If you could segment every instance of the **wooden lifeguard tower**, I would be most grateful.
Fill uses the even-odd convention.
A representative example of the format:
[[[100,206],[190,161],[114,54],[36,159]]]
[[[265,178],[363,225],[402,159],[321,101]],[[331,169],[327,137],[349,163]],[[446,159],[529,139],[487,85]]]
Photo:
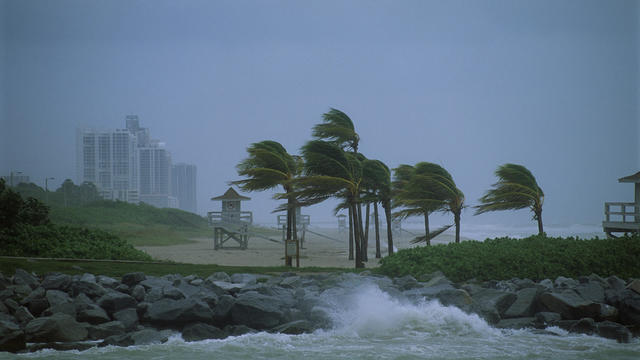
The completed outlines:
[[[347,220],[347,216],[343,214],[339,214],[338,216],[337,214],[338,224],[338,233],[341,235],[347,234],[348,233]]]
[[[222,201],[221,211],[216,211],[208,212],[208,219],[209,225],[214,229],[214,250],[223,249],[239,249],[243,250],[247,249],[249,236],[248,227],[252,222],[252,211],[241,211],[241,202],[251,198],[239,195],[233,188],[229,188],[223,195],[211,198],[212,201]],[[232,240],[238,243],[238,246],[225,246],[225,242]]]
[[[310,215],[305,215],[301,214],[301,207],[296,207],[296,230],[302,232],[300,239],[301,244],[300,245],[303,249],[303,245],[307,228],[310,224]],[[283,215],[278,215],[277,218],[278,227],[282,230],[282,241],[284,242],[286,238],[287,215],[285,214]]]
[[[606,202],[604,206],[605,218],[603,222],[603,231],[610,237],[617,237],[611,233],[621,233],[640,232],[640,171],[635,174],[618,179],[620,183],[635,183],[635,197],[633,203],[613,202]]]

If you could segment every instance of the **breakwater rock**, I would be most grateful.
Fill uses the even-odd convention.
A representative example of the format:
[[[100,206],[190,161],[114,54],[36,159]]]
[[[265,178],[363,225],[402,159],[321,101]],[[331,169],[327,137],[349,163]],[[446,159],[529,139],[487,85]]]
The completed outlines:
[[[562,277],[535,282],[527,279],[500,281],[453,283],[439,272],[416,279],[410,276],[390,278],[369,273],[335,273],[304,275],[289,273],[266,275],[215,273],[208,277],[169,275],[158,277],[137,273],[126,274],[120,279],[91,274],[73,275],[54,273],[39,276],[18,269],[13,276],[0,275],[0,351],[19,352],[45,348],[64,349],[85,349],[92,346],[127,346],[166,342],[173,333],[179,332],[186,341],[217,339],[259,331],[299,334],[331,328],[344,319],[337,316],[334,310],[348,289],[353,293],[361,286],[373,286],[380,290],[377,294],[392,297],[400,302],[414,303],[436,301],[445,306],[454,306],[468,313],[477,314],[496,328],[523,328],[542,329],[553,325],[572,332],[601,336],[625,343],[640,332],[640,280],[625,281],[614,276],[603,278],[593,275],[572,279]]]

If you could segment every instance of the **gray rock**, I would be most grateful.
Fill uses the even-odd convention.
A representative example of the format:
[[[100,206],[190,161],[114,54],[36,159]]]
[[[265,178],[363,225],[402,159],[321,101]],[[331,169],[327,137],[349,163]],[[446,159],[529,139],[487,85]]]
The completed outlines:
[[[34,290],[27,296],[20,301],[20,304],[29,306],[28,305],[30,302],[36,299],[40,299],[44,298],[46,293],[44,288],[43,287],[39,287]]]
[[[104,295],[98,299],[97,304],[105,310],[110,314],[123,309],[128,308],[135,308],[137,304],[136,300],[132,297],[128,295],[112,290]]]
[[[281,307],[281,303],[278,298],[264,295],[251,291],[243,293],[238,296],[234,305],[231,311],[231,316],[234,324],[244,325],[259,330],[272,328],[284,322],[284,312]]]
[[[78,296],[73,299],[73,303],[75,304],[78,309],[82,309],[89,308],[91,304],[92,305],[96,305],[94,301],[84,294],[79,294]]]
[[[577,322],[570,327],[569,330],[570,332],[584,334],[591,335],[596,331],[596,327],[594,319],[590,318],[582,318]]]
[[[182,338],[186,341],[198,341],[208,339],[224,339],[228,335],[222,330],[214,326],[202,323],[194,323],[186,326],[182,331]]]
[[[403,291],[402,294],[408,298],[416,300],[427,299],[431,299],[436,297],[438,293],[443,291],[456,290],[452,285],[445,283],[436,285],[427,287],[416,288],[409,290]]]
[[[13,284],[18,285],[26,285],[33,289],[37,288],[40,284],[38,278],[30,273],[22,269],[16,269],[15,273],[13,277]]]
[[[26,339],[24,331],[22,331],[18,325],[12,322],[0,320],[0,352],[17,352],[26,349]]]
[[[504,319],[505,318],[530,317],[533,314],[538,292],[538,288],[532,287],[534,288],[524,288],[520,290],[516,293],[516,299],[508,308],[503,314]]]
[[[96,305],[89,305],[88,307],[79,311],[78,312],[76,317],[78,321],[82,322],[86,322],[90,324],[95,325],[105,323],[111,320],[105,310],[100,307]]]
[[[14,316],[18,321],[21,324],[26,324],[35,318],[26,307],[22,306],[15,311]]]
[[[50,316],[55,314],[58,313],[66,314],[74,318],[75,318],[77,314],[77,310],[75,304],[70,302],[68,303],[62,303],[51,307],[45,310],[41,315],[44,316]]]
[[[130,292],[130,287],[125,284],[118,284],[115,288],[114,290],[125,294],[129,294]]]
[[[517,297],[516,293],[497,290],[489,289],[485,289],[473,295],[473,301],[480,305],[481,308],[495,308],[498,312],[502,316],[509,307],[516,301]]]
[[[96,275],[96,282],[104,288],[108,288],[113,289],[120,283],[115,279],[107,276],[102,275],[98,275],[97,277]]]
[[[138,284],[133,287],[131,291],[131,295],[135,300],[139,302],[144,300],[146,295],[146,293],[145,289],[142,285]]]
[[[193,285],[194,286],[201,286],[204,282],[204,280],[200,278],[197,278],[190,281],[189,280],[189,284]]]
[[[231,275],[230,279],[232,283],[241,284],[251,285],[256,283],[258,278],[255,274],[245,274],[238,273]]]
[[[110,322],[94,325],[88,327],[88,337],[92,340],[104,339],[112,336],[121,335],[125,333],[125,326],[121,322],[117,321],[112,321]]]
[[[28,304],[26,304],[30,312],[35,316],[39,316],[50,306],[46,298],[39,298],[31,300]]]
[[[596,331],[599,336],[611,339],[615,339],[617,342],[624,343],[629,343],[631,339],[632,335],[630,331],[624,326],[620,324],[614,322],[608,321],[604,321],[597,324],[596,327]]]
[[[13,285],[10,287],[18,298],[24,298],[28,296],[33,290],[33,288],[25,284],[21,284],[19,285]]]
[[[192,299],[173,300],[165,298],[153,303],[149,306],[145,315],[149,321],[154,323],[169,324],[173,326],[193,322],[203,322],[208,323],[213,321],[214,314],[206,303]]]
[[[132,272],[134,273],[129,273],[122,276],[122,283],[130,287],[131,287],[145,280],[146,278],[145,274],[141,272]]]
[[[20,306],[15,300],[11,299],[7,299],[4,301],[4,305],[8,308],[9,312],[10,313],[14,313]]]
[[[543,279],[545,280],[541,280],[537,285],[543,290],[545,289],[548,290],[553,290],[554,286],[552,281],[549,279]]]
[[[71,342],[84,340],[88,337],[88,332],[84,324],[79,323],[72,317],[66,314],[55,314],[49,317],[41,317],[33,320],[27,324],[25,328],[26,340],[29,342]]]
[[[162,331],[159,331],[151,329],[144,329],[130,334],[134,345],[139,345],[158,344],[167,342],[171,332],[166,330]]]
[[[126,308],[128,309],[121,310],[117,312],[113,313],[113,318],[118,321],[122,323],[127,331],[133,330],[139,323],[139,319],[138,314],[136,309],[132,308]]]
[[[632,290],[638,294],[640,294],[640,279],[633,279],[626,288]]]
[[[622,291],[625,289],[626,285],[625,281],[621,279],[616,276],[611,276],[605,279],[606,282],[609,286],[609,288],[615,291]]]
[[[640,327],[640,295],[634,291],[629,289],[625,289],[622,293],[622,298],[620,302],[618,307],[619,313],[619,317],[621,322],[626,325],[632,325]]]
[[[167,286],[162,289],[162,296],[169,299],[178,300],[186,298],[185,294],[174,286]]]
[[[9,298],[11,298],[15,296],[15,292],[13,289],[13,285],[9,285],[11,286],[1,291],[0,292],[0,301],[3,301]]]
[[[566,289],[561,292],[553,293],[543,293],[540,297],[541,302],[549,311],[560,313],[564,319],[579,319],[587,317],[596,318],[600,311],[600,305],[596,303],[586,300],[581,297],[573,290]]]
[[[536,283],[530,279],[524,278],[526,279],[514,279],[513,281],[514,285],[516,285],[518,291],[527,288],[532,288],[536,287]]]
[[[523,318],[518,318],[504,319],[499,322],[494,326],[497,328],[503,328],[516,329],[531,328],[535,326],[535,317],[525,317]]]
[[[79,281],[89,282],[96,283],[97,281],[97,280],[96,276],[90,273],[85,273],[80,277]]]
[[[208,280],[211,282],[218,281],[231,282],[231,277],[230,279],[229,275],[224,272],[216,272],[205,279],[205,281]]]
[[[63,291],[67,290],[71,282],[71,278],[69,275],[58,273],[53,273],[45,276],[41,284],[41,287],[47,290],[52,289],[59,290],[63,290]]]
[[[82,280],[72,281],[70,286],[71,292],[75,297],[79,296],[80,294],[84,294],[89,297],[93,299],[98,298],[106,294],[107,290],[102,286],[98,283],[84,280],[80,279]]]
[[[555,287],[559,289],[574,289],[578,284],[579,283],[575,280],[570,278],[562,277],[564,276],[561,276],[557,277],[554,283],[555,283]]]
[[[0,272],[0,290],[4,290],[5,289],[10,285],[11,285],[11,280],[5,276],[5,275]]]
[[[535,314],[535,323],[541,326],[552,326],[562,319],[562,317],[559,313],[551,312],[539,312]]]
[[[473,304],[473,300],[469,294],[465,290],[461,289],[452,289],[439,292],[435,297],[439,300],[442,305],[447,306],[454,306],[466,311],[470,310],[471,305]]]
[[[588,282],[586,283],[582,283],[576,286],[576,290],[581,297],[587,300],[598,303],[605,303],[605,293],[604,289],[600,283],[596,282]]]
[[[600,312],[597,320],[612,321],[617,320],[619,316],[619,312],[617,308],[614,307],[607,304],[600,304]]]
[[[57,305],[66,303],[70,303],[73,301],[72,300],[69,295],[65,292],[58,290],[47,290],[45,296],[51,308],[52,307],[57,306]]]
[[[229,295],[224,295],[219,297],[215,307],[212,308],[214,313],[214,320],[216,324],[225,323],[227,319],[229,319],[231,315],[231,310],[235,303],[235,298]]]
[[[405,275],[405,276],[393,279],[394,284],[396,285],[398,289],[402,291],[416,288],[420,286],[418,282],[413,276],[409,275]]]
[[[287,277],[282,279],[279,283],[280,287],[291,288],[295,288],[299,287],[302,283],[301,277],[299,276],[290,276],[292,277]]]
[[[9,309],[5,306],[3,301],[0,301],[0,314],[7,314],[9,313]]]
[[[250,333],[254,333],[256,331],[244,325],[229,325],[224,327],[223,331],[229,336],[239,336]]]

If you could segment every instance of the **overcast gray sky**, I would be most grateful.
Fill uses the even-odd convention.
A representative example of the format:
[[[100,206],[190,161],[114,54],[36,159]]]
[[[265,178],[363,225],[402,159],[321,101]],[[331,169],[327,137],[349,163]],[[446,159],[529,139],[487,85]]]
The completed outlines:
[[[392,167],[424,161],[438,162],[450,171],[471,206],[495,180],[493,173],[498,165],[508,162],[524,164],[533,172],[546,195],[543,217],[546,223],[597,223],[602,220],[603,201],[633,201],[632,185],[617,183],[617,178],[640,171],[638,111],[639,58],[638,33],[640,12],[636,1],[543,0],[527,1],[146,1],[68,1],[0,0],[0,81],[1,87],[0,174],[21,170],[42,187],[45,176],[55,176],[54,188],[66,178],[75,179],[75,131],[76,127],[123,128],[125,114],[139,114],[141,125],[150,128],[153,137],[166,142],[176,162],[196,163],[198,170],[198,204],[201,214],[220,206],[207,200],[226,191],[228,181],[237,179],[235,165],[245,157],[249,143],[269,139],[279,141],[292,153],[296,153],[329,107],[341,109],[351,117],[361,137],[361,150],[367,157],[380,159]],[[470,208],[463,215],[463,223],[528,223],[532,215],[526,211],[472,216]],[[254,193],[244,207],[253,211],[258,222],[274,222],[272,193]],[[303,210],[315,220],[330,220],[335,202]]]

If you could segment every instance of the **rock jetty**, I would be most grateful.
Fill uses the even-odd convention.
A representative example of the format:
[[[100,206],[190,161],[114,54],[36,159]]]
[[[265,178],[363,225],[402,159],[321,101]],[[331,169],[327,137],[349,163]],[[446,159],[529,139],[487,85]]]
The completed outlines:
[[[561,277],[534,282],[528,279],[515,279],[504,281],[453,283],[439,272],[417,278],[406,276],[393,279],[368,272],[303,275],[288,273],[273,276],[267,275],[215,273],[208,277],[172,275],[156,277],[137,272],[124,275],[119,279],[94,274],[72,275],[53,273],[40,276],[18,269],[13,276],[0,275],[0,351],[21,352],[50,348],[62,350],[112,345],[127,346],[166,342],[171,334],[180,332],[185,341],[223,338],[258,331],[266,331],[293,334],[307,333],[322,328],[332,328],[332,321],[325,304],[320,302],[321,295],[348,282],[369,282],[395,297],[408,301],[437,300],[445,306],[455,306],[469,313],[475,313],[497,328],[520,328],[544,329],[554,325],[571,332],[595,335],[626,342],[640,333],[640,280],[623,280],[614,276],[603,278],[593,275],[573,279]]]

